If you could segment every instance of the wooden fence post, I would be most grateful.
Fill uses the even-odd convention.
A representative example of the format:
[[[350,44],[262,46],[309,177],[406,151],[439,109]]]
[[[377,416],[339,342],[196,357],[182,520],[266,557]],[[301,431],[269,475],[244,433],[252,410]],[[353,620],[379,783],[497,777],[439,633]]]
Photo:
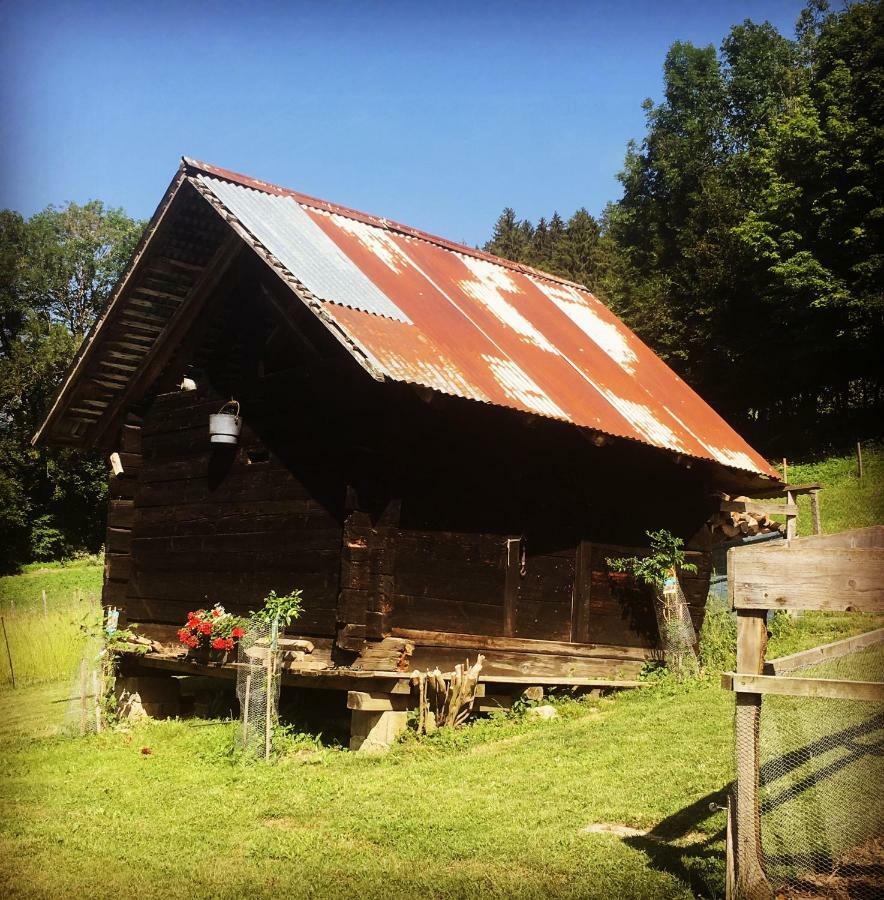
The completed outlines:
[[[819,490],[810,490],[810,501],[813,530],[813,534],[818,535],[822,534],[820,506],[819,495]]]
[[[760,694],[736,694],[735,725],[736,771],[735,859],[736,895],[741,900],[769,900],[773,896],[763,868],[762,858],[759,786],[759,733],[762,698]],[[767,633],[765,610],[738,610],[737,672],[760,674],[763,670]]]
[[[732,798],[734,805],[732,825],[732,840],[727,844],[728,862],[733,867],[735,886],[734,896],[740,900],[771,900],[773,895],[764,872],[762,861],[759,794],[759,730],[762,698],[760,694],[736,694],[735,715],[736,788]],[[735,555],[738,549],[732,548],[727,555],[728,589],[730,607],[737,610],[737,672],[762,674],[767,640],[766,610],[738,609],[736,602]]]
[[[0,624],[2,627],[5,644],[8,660],[10,671],[12,687],[15,688],[16,684],[12,658],[8,638],[8,636],[5,624],[5,618],[0,617]]]
[[[737,759],[737,777],[735,829],[736,833],[736,896],[742,900],[769,900],[773,895],[762,865],[761,840],[761,821],[758,776],[759,766],[759,728],[761,721],[761,694],[737,694],[734,724]],[[766,610],[742,610],[737,610],[737,671],[759,675],[764,667],[764,652],[767,641]]]

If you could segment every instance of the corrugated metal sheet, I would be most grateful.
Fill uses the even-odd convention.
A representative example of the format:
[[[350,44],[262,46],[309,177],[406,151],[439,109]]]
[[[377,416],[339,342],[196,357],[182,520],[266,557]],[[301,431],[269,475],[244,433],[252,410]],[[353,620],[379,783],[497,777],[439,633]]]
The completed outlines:
[[[257,240],[268,250],[317,297],[369,313],[388,317],[401,322],[408,322],[408,317],[347,258],[292,197],[269,193],[200,174],[199,179]]]
[[[591,293],[583,287],[366,214],[358,213],[222,170],[187,161],[220,178],[205,179],[221,201],[298,279],[325,301],[324,308],[342,330],[390,379],[419,384],[447,394],[523,410],[735,468],[777,477],[775,470]],[[331,280],[314,289],[309,280],[331,268],[343,274],[340,294]],[[304,224],[305,217],[327,240],[321,243]],[[329,253],[333,247],[335,263],[305,257]],[[288,249],[289,234],[302,241],[295,250]],[[369,287],[358,287],[355,271]]]

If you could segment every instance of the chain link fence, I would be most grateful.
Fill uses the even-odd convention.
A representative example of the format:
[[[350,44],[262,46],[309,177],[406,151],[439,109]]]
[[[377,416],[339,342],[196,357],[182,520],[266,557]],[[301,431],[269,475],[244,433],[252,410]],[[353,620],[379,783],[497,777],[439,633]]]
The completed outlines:
[[[763,698],[759,737],[759,768],[762,851],[767,877],[775,892],[794,898],[881,898],[884,891],[884,702],[770,695]],[[814,678],[884,683],[884,642],[830,661],[794,668],[787,675]]]
[[[762,700],[757,732],[759,860],[774,896],[783,900],[873,900],[884,895],[884,701],[766,694]],[[876,643],[830,660],[777,670],[777,676],[884,683],[884,634],[879,633]],[[750,758],[754,751],[748,740],[737,744],[738,758]]]
[[[280,652],[278,648],[278,626],[275,622],[270,624],[255,623],[239,641],[237,665],[237,696],[240,707],[240,726],[237,733],[237,747],[247,756],[266,759],[270,757],[273,730],[278,718],[278,706],[281,678]]]

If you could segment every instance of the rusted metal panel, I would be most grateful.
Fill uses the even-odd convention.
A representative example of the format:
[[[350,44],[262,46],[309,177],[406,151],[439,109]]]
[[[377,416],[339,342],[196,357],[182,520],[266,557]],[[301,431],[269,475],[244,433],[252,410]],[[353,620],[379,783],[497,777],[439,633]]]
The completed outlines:
[[[246,227],[324,302],[325,311],[348,336],[371,357],[387,377],[461,397],[506,406],[732,467],[777,478],[775,470],[590,292],[583,287],[393,223],[211,167],[188,163],[212,174],[213,191],[234,215],[252,217]],[[333,263],[346,285],[337,290],[331,278],[317,291],[304,277],[310,267],[323,273],[332,263],[303,256],[329,253],[328,246],[347,263]],[[306,241],[297,254],[287,251],[290,234]],[[361,293],[357,285],[359,277],[370,286]],[[248,210],[239,198],[249,195]]]

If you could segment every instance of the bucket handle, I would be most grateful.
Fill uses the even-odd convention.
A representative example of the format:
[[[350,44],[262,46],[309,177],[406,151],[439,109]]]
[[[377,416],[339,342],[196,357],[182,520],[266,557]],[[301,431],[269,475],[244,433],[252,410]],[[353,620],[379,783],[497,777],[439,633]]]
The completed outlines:
[[[224,404],[219,411],[219,414],[224,414],[226,410],[235,408],[235,412],[232,414],[237,418],[239,418],[240,410],[240,406],[239,402],[234,400],[230,400],[225,403]]]

